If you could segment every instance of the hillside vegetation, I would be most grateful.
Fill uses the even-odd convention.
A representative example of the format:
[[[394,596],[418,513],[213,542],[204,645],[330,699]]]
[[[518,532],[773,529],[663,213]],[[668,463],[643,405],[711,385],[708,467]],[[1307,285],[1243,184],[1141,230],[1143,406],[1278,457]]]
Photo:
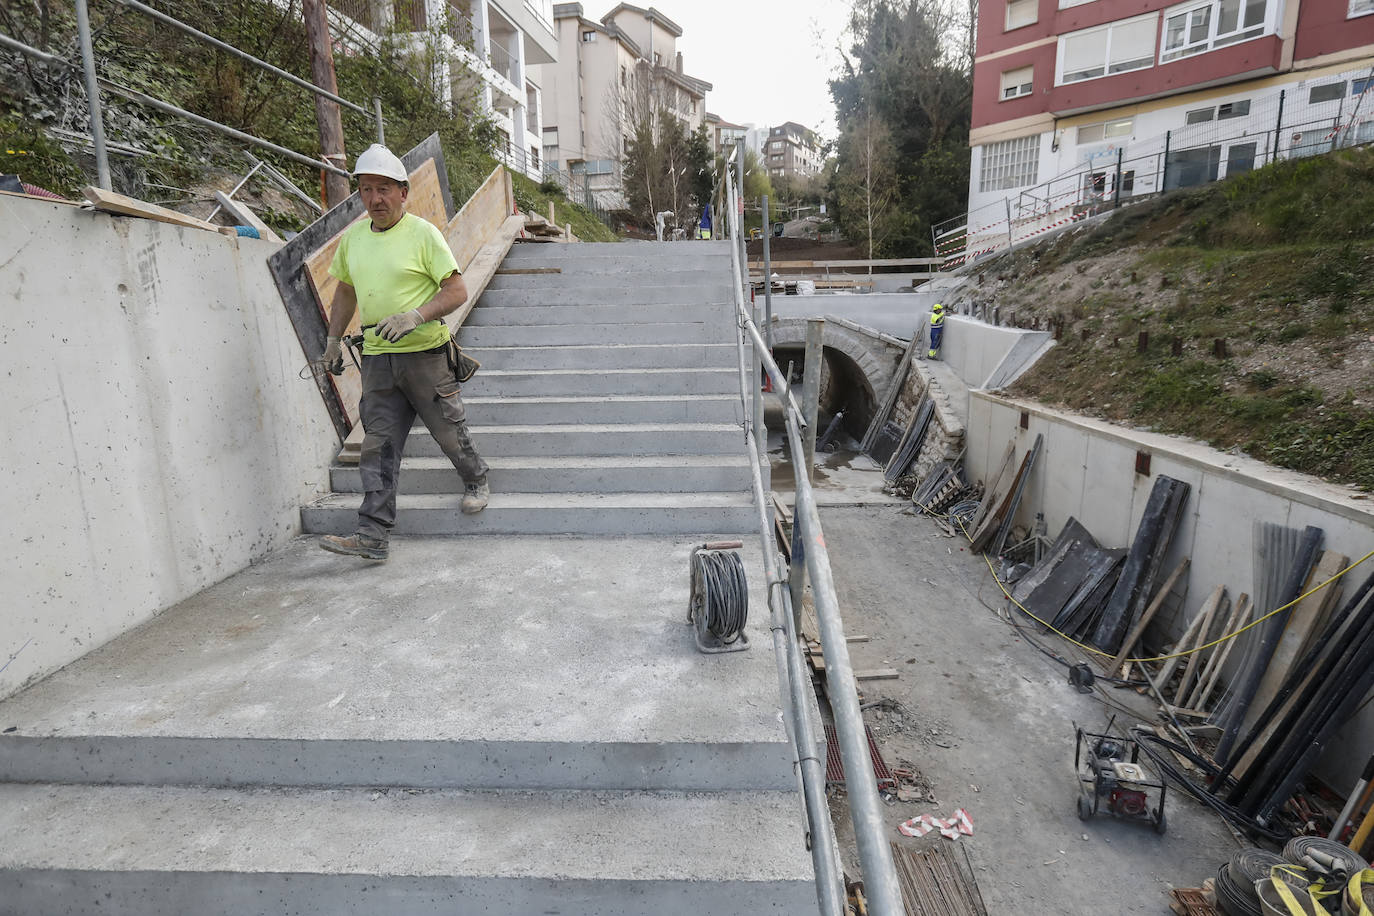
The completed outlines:
[[[1008,393],[1127,424],[1201,439],[1222,450],[1236,448],[1270,463],[1374,491],[1374,150],[1353,149],[1313,158],[1284,162],[1200,188],[1177,192],[1124,208],[1108,219],[981,265],[963,296],[998,308],[1017,325],[1055,328],[1060,343]],[[1138,351],[1141,331],[1149,335],[1146,348]]]
[[[287,148],[315,156],[320,151],[313,96],[307,91],[117,3],[92,4],[95,53],[102,77]],[[382,100],[388,146],[403,153],[434,132],[439,133],[454,201],[460,206],[497,164],[491,155],[499,132],[472,98],[459,98],[449,107],[436,96],[435,35],[384,37],[378,47],[335,52],[339,95],[367,106],[375,95]],[[244,144],[173,115],[168,115],[102,92],[115,190],[203,217],[213,205],[212,191],[230,189],[248,169]],[[5,50],[0,53],[0,172],[17,173],[24,181],[70,197],[95,180],[94,158],[79,137],[90,130],[80,69],[47,66]],[[303,79],[310,79],[308,47],[299,3],[278,7],[265,0],[184,0],[167,7],[179,19]],[[33,0],[17,4],[0,4],[0,31],[65,60],[79,61],[73,6],[54,0]],[[276,229],[298,229],[313,216],[290,196],[255,178],[241,194]],[[373,119],[344,109],[345,148],[350,161],[376,139]],[[319,171],[255,149],[311,196],[319,195]],[[571,222],[580,237],[614,237],[600,223],[559,196],[559,222]],[[546,196],[533,184],[518,186],[522,200],[547,214]]]

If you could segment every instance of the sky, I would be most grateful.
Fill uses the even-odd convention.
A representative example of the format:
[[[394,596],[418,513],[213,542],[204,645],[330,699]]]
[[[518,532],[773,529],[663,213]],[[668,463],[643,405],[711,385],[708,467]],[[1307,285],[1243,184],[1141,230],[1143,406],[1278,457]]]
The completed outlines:
[[[683,53],[685,73],[713,84],[706,97],[706,109],[726,121],[763,127],[794,121],[816,130],[827,140],[835,137],[834,109],[827,82],[841,61],[838,52],[850,10],[849,0],[656,0],[652,3],[634,0],[636,6],[655,8],[683,29],[676,48]],[[582,0],[586,17],[598,19],[615,6],[615,2]]]

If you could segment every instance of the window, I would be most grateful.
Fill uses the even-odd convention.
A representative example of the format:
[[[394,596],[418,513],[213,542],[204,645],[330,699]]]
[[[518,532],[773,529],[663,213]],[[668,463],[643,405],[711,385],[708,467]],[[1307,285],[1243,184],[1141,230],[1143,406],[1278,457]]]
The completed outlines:
[[[1123,195],[1133,193],[1134,181],[1135,175],[1134,170],[1121,172],[1120,181],[1120,191]]]
[[[581,34],[581,38],[582,42],[595,42],[596,34],[594,30],[584,30]]]
[[[1173,8],[1165,13],[1164,41],[1161,62],[1166,62],[1260,36],[1272,30],[1268,25],[1277,7],[1277,0],[1208,0],[1208,2]]]
[[[1214,120],[1215,114],[1215,108],[1209,106],[1208,108],[1195,110],[1187,112],[1185,116],[1185,124],[1189,125],[1206,122]]]
[[[1038,20],[1038,0],[1008,0],[1006,10],[1005,30],[1010,30],[1033,24]]]
[[[623,64],[620,68],[620,82],[622,87],[627,86],[627,69]]]
[[[984,192],[1028,186],[1036,183],[1038,176],[1038,162],[1040,143],[1040,134],[983,145],[982,150],[980,181],[980,191]]]
[[[1374,86],[1374,78],[1354,79],[1351,84],[1351,94],[1356,96],[1361,95],[1367,91],[1372,86]]]
[[[661,66],[661,55],[656,51],[653,56],[654,60],[654,66]]]
[[[1309,104],[1314,104],[1341,99],[1345,94],[1345,81],[1311,87],[1309,95]]]
[[[1062,10],[1092,2],[1094,0],[1058,0],[1058,8]]]
[[[1348,13],[1347,18],[1353,18],[1374,13],[1374,0],[1349,0]]]
[[[1081,126],[1077,130],[1077,144],[1081,145],[1099,142],[1110,139],[1131,136],[1134,119],[1128,118]]]
[[[1244,117],[1249,115],[1250,111],[1250,100],[1242,100],[1234,102],[1221,104],[1218,108],[1217,113],[1217,120],[1223,120]]]
[[[1059,85],[1150,67],[1154,62],[1157,15],[1148,15],[1066,35],[1060,39],[1058,52],[1059,68]]]
[[[1033,66],[1027,66],[1013,70],[1001,73],[1001,99],[1006,100],[1028,95],[1032,93],[1032,87]]]

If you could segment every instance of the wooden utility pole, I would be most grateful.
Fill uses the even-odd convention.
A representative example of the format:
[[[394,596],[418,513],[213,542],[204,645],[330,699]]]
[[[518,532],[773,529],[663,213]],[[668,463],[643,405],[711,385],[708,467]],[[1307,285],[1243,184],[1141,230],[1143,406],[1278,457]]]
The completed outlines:
[[[325,0],[303,0],[303,15],[307,33],[313,82],[316,86],[338,96],[337,82],[332,53],[332,45],[327,23]],[[318,95],[314,98],[322,158],[339,168],[346,170],[347,166],[340,109],[337,103]],[[329,172],[323,172],[326,210],[348,199],[351,192],[348,178]]]

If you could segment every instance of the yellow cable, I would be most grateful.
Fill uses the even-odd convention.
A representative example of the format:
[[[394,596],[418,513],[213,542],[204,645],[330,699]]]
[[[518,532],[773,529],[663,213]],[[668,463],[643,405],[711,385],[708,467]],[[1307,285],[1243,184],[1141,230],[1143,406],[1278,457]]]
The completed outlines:
[[[1248,624],[1207,644],[1182,652],[1158,656],[1124,659],[1123,663],[1155,662],[1186,657],[1236,637],[1269,618],[1295,605],[1311,595],[1327,587],[1361,564],[1374,557],[1374,549],[1362,557],[1292,601],[1260,617]],[[1070,643],[1093,654],[1108,658],[1115,658],[1115,653],[1106,652],[1077,641],[1041,619],[1015,600],[997,575],[986,552],[983,557],[994,580],[1008,600],[1033,619]],[[967,532],[960,523],[961,530]]]

